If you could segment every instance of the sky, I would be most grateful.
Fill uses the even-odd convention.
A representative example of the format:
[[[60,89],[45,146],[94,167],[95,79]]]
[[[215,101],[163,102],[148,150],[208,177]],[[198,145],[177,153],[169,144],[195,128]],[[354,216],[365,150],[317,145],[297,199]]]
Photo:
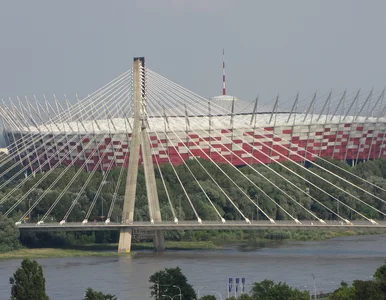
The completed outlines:
[[[384,89],[386,74],[385,1],[339,0],[273,0],[269,1],[251,0],[125,0],[103,1],[98,0],[66,1],[40,0],[10,1],[0,0],[0,98],[4,98],[36,94],[67,94],[69,98],[75,98],[75,92],[84,97],[130,68],[134,56],[145,56],[147,66],[154,71],[187,88],[205,97],[222,94],[222,49],[225,49],[228,93],[244,100],[254,100],[257,94],[266,104],[278,94],[283,99],[287,99],[298,93],[307,97],[316,91],[320,92],[364,89]]]

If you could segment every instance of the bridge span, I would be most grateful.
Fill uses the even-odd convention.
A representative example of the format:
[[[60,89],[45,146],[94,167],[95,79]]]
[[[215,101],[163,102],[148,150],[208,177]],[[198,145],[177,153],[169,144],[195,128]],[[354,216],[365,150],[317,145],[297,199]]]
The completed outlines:
[[[313,220],[302,220],[299,224],[292,221],[275,221],[275,224],[268,221],[252,221],[248,223],[244,221],[227,221],[223,223],[220,221],[202,221],[202,224],[195,221],[181,221],[177,223],[169,221],[165,221],[153,223],[149,222],[134,222],[131,224],[127,224],[115,222],[106,223],[98,222],[92,222],[83,224],[79,222],[69,222],[61,225],[58,223],[44,223],[40,224],[30,223],[23,223],[18,225],[19,229],[25,231],[88,231],[111,230],[120,230],[123,228],[141,230],[155,230],[159,231],[180,230],[269,230],[297,230],[301,229],[314,230],[361,230],[365,229],[374,230],[386,230],[386,221],[378,221],[376,225],[362,220],[354,221],[348,224],[343,222],[333,221],[326,221],[326,225]]]

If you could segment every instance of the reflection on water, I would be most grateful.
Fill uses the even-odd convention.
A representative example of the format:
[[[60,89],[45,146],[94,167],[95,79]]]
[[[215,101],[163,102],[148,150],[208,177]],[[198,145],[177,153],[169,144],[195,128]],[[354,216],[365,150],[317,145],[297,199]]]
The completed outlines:
[[[208,294],[213,290],[222,293],[224,300],[227,295],[227,277],[245,277],[248,284],[266,279],[286,282],[292,286],[304,289],[313,289],[312,273],[315,275],[316,286],[317,292],[327,292],[337,288],[342,280],[349,282],[356,279],[369,279],[386,258],[386,235],[341,237],[325,241],[293,242],[268,242],[245,245],[238,245],[226,250],[167,251],[163,253],[155,253],[151,251],[141,251],[132,256],[66,258],[38,259],[45,273],[47,290],[51,300],[81,299],[87,287],[109,293],[116,294],[121,300],[132,299],[149,299],[149,276],[159,270],[179,266],[190,282],[196,289],[206,286],[210,287],[201,290],[201,294]],[[10,291],[9,278],[20,264],[20,260],[0,261],[0,299],[9,299]]]
[[[252,251],[252,252],[260,250],[266,248],[278,248],[282,246],[287,242],[283,241],[273,241],[257,240],[259,241],[254,241],[252,242],[239,244],[233,245],[233,247],[242,252],[248,252]]]

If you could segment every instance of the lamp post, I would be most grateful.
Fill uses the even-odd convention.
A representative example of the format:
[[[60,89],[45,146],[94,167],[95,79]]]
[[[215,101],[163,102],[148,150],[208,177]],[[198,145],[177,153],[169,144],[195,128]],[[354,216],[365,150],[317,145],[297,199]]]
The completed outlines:
[[[311,300],[312,300],[312,298],[311,285],[306,285],[305,284],[304,289],[309,291],[310,299]]]
[[[219,295],[220,299],[221,300],[222,300],[222,296],[221,293],[220,293],[216,291],[212,291],[212,293]]]
[[[200,298],[200,293],[201,289],[207,288],[209,286],[204,286],[199,288],[197,293],[198,297],[199,300]]]
[[[313,284],[309,284],[304,286],[305,290],[308,290],[310,298],[310,300],[312,300],[313,299],[312,286],[314,289],[314,293],[315,297],[314,299],[316,299],[316,288],[315,283]],[[332,283],[334,283],[333,281]]]
[[[339,196],[337,196],[337,213],[339,216]]]
[[[181,288],[179,286],[175,285],[171,286],[174,287],[178,288],[180,293],[179,292],[180,300],[182,300],[182,295]]]
[[[103,208],[103,202],[104,198],[102,197],[101,197],[101,207],[102,205],[101,210],[101,217],[103,222],[104,213],[103,210],[104,206]]]
[[[313,278],[313,282],[314,292],[314,296],[315,300],[316,300],[316,289],[315,278],[314,274],[311,274]],[[311,299],[311,296],[310,297]]]
[[[158,297],[160,297],[160,286],[164,286],[167,287],[165,286],[169,287],[171,285],[163,285],[159,284],[159,278],[158,281],[156,283],[157,288],[157,292],[156,292]],[[165,293],[167,290],[166,288]],[[162,294],[161,296],[163,296]],[[167,294],[166,296],[168,296]]]
[[[31,198],[28,198],[28,205],[29,217],[28,221],[30,224],[31,220],[31,216],[30,205]]]
[[[101,201],[101,219],[103,223],[104,217],[104,198],[101,196],[100,195]],[[101,182],[101,185],[104,185],[110,182],[111,181],[107,181],[105,180]]]
[[[256,198],[256,205],[257,203],[256,210],[256,221],[260,220],[259,219],[259,214],[258,201],[259,195],[257,195]]]
[[[101,219],[103,223],[104,217],[104,204],[103,206],[104,202],[104,199],[101,195]]]

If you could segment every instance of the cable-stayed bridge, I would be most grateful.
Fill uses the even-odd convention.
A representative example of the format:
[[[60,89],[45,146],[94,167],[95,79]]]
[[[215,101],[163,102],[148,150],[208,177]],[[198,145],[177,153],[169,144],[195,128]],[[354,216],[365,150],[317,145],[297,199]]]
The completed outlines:
[[[332,163],[329,158],[344,160],[352,163],[385,157],[385,143],[386,127],[384,92],[362,92],[316,95],[302,99],[298,95],[279,104],[279,97],[275,97],[269,105],[259,105],[259,98],[250,104],[234,98],[207,100],[146,68],[144,58],[135,58],[132,69],[122,74],[100,89],[74,104],[67,99],[63,105],[57,98],[39,100],[35,97],[4,101],[0,110],[9,154],[1,157],[0,207],[3,214],[17,219],[17,225],[24,230],[121,230],[119,251],[130,251],[132,229],[154,230],[154,243],[157,250],[164,250],[163,230],[232,229],[372,228],[381,229],[385,227],[385,190],[380,183],[354,174],[351,170]],[[138,190],[144,188],[138,184],[138,167],[143,166],[147,205],[135,207]],[[171,173],[182,194],[174,197],[169,182]],[[189,220],[182,218],[180,203],[183,197],[190,215]],[[136,220],[137,209],[147,210],[148,222]],[[94,182],[98,182],[90,201],[86,203],[85,196]],[[93,222],[100,202],[102,207],[101,218],[104,222]],[[254,221],[250,216],[250,206],[256,211],[255,216],[265,220]],[[52,215],[60,209],[63,213],[59,220],[53,220]],[[102,194],[107,188],[111,192],[110,200],[103,199]],[[162,210],[159,201],[161,192],[167,208]],[[187,187],[195,185],[196,195],[189,194]],[[237,191],[237,199],[230,196],[229,187]],[[35,222],[31,223],[36,210],[41,212]],[[228,211],[219,206],[219,194]],[[105,217],[103,201],[110,204]],[[60,192],[52,191],[65,180]],[[166,163],[170,172],[166,175],[162,169]],[[117,207],[121,196],[123,207]],[[263,185],[271,187],[272,194]],[[314,171],[306,166],[313,164]]]
[[[56,223],[45,223],[38,226],[35,224],[20,224],[19,227],[24,230],[39,231],[79,231],[80,228],[83,231],[110,230],[119,230],[123,228],[146,230],[233,230],[254,230],[259,229],[263,230],[282,229],[313,229],[320,229],[324,230],[328,229],[341,230],[363,229],[382,230],[386,230],[386,221],[378,221],[377,226],[365,221],[358,221],[347,223],[335,221],[327,221],[324,223],[319,223],[312,220],[302,220],[302,222],[296,223],[288,220],[284,221],[278,220],[274,222],[266,221],[252,221],[250,222],[229,220],[224,223],[220,221],[203,221],[199,223],[196,221],[180,221],[178,222],[164,221],[156,223],[146,222],[134,222],[131,224],[110,222],[106,224],[97,222],[92,222],[84,224],[75,222],[67,223],[61,225]]]

